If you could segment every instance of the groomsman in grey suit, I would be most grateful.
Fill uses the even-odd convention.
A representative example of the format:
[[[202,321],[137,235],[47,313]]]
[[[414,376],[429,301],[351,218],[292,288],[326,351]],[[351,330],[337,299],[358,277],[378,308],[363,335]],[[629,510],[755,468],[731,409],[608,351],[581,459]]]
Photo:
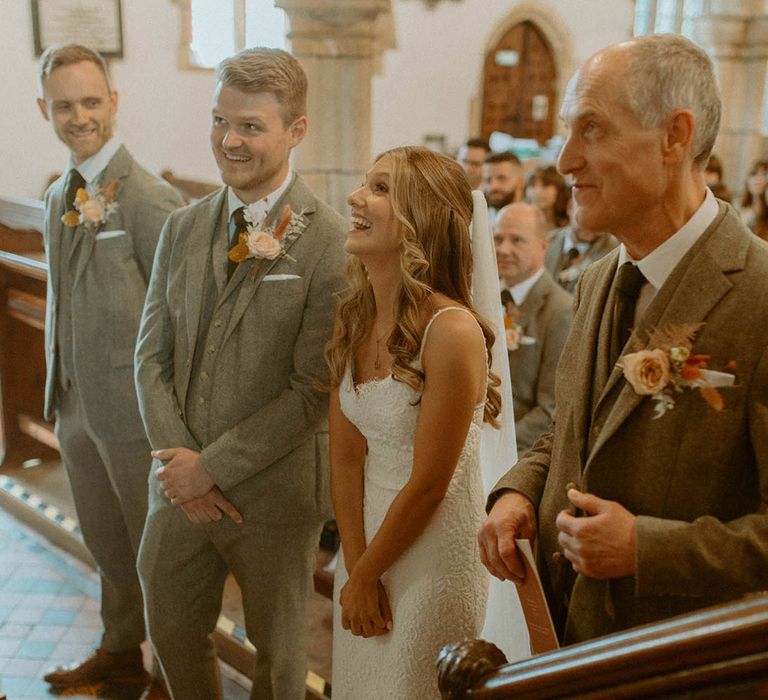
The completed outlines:
[[[509,204],[498,212],[494,228],[494,237],[504,310],[508,319],[507,346],[513,392],[516,439],[519,454],[530,447],[538,437],[549,430],[555,410],[554,388],[557,365],[572,322],[573,297],[558,286],[544,266],[548,242],[547,222],[539,208],[526,203]]]
[[[106,65],[98,53],[77,44],[49,48],[40,60],[41,111],[71,153],[67,171],[46,192],[45,244],[50,266],[46,315],[46,355],[48,371],[45,393],[45,415],[56,417],[56,430],[63,462],[68,472],[83,538],[100,569],[104,634],[99,648],[86,660],[48,673],[44,679],[58,688],[98,682],[143,682],[146,678],[139,645],[145,638],[143,604],[135,563],[147,508],[147,480],[151,459],[133,384],[133,351],[159,233],[168,214],[183,203],[172,187],[139,166],[112,131],[118,95],[111,87]]]
[[[329,516],[324,346],[331,335],[336,293],[344,283],[346,221],[315,196],[289,166],[289,155],[307,133],[306,76],[298,61],[285,51],[259,48],[244,51],[220,63],[213,100],[211,146],[226,186],[195,204],[173,214],[163,229],[144,311],[137,349],[137,383],[142,413],[155,458],[151,479],[149,513],[138,561],[145,595],[150,633],[172,694],[178,700],[221,698],[214,646],[209,636],[218,622],[225,577],[231,571],[242,590],[247,635],[257,649],[252,697],[297,700],[305,695],[306,608],[321,525]]]
[[[485,566],[497,577],[519,581],[523,574],[514,538],[536,538],[538,568],[555,621],[565,643],[577,642],[723,602],[766,587],[768,559],[768,245],[749,232],[732,206],[716,199],[705,183],[705,166],[719,130],[721,103],[712,64],[705,52],[681,35],[646,35],[607,48],[590,57],[568,84],[561,113],[569,132],[557,166],[573,179],[577,224],[591,230],[611,231],[622,244],[583,272],[577,291],[575,320],[557,371],[555,424],[498,483],[489,500],[492,510],[479,535]]]

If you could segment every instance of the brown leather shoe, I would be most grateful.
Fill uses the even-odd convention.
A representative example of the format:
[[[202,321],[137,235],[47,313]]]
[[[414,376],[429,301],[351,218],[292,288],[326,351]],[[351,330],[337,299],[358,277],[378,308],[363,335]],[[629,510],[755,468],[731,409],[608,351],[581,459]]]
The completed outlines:
[[[164,680],[158,678],[154,678],[144,691],[138,700],[172,700]]]
[[[112,653],[100,648],[85,660],[56,668],[43,676],[44,680],[55,688],[64,688],[105,681],[118,684],[146,684],[149,680],[149,675],[144,668],[141,649],[139,647],[124,652]]]

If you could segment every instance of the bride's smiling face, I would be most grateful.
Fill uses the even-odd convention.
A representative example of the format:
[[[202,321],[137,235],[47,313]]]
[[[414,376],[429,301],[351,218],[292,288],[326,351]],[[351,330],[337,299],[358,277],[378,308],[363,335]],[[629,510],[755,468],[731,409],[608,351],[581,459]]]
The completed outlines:
[[[401,237],[401,225],[395,215],[391,205],[390,192],[391,170],[389,156],[384,156],[376,162],[368,173],[362,186],[348,196],[348,202],[351,208],[351,224],[345,248],[348,253],[360,256],[399,253]]]

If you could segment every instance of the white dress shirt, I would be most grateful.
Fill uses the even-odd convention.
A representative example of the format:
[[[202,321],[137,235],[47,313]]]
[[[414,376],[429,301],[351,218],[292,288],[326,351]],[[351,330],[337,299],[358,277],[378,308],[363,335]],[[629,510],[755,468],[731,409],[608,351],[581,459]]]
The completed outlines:
[[[77,166],[70,155],[68,166],[68,172],[73,169],[77,169],[88,185],[92,185],[114,156],[123,143],[118,139],[113,137],[103,145],[101,149],[95,154],[82,162]],[[101,184],[106,187],[106,182]]]
[[[676,266],[714,220],[719,210],[717,202],[710,189],[706,188],[704,201],[689,220],[674,234],[641,260],[637,261],[630,256],[622,242],[620,246],[617,269],[626,262],[630,262],[638,266],[646,280],[641,289],[635,309],[635,318],[639,320]]]
[[[508,289],[516,306],[520,306],[524,301],[531,289],[544,273],[544,268],[542,268],[532,275],[532,276]],[[502,290],[506,288],[502,280]]]

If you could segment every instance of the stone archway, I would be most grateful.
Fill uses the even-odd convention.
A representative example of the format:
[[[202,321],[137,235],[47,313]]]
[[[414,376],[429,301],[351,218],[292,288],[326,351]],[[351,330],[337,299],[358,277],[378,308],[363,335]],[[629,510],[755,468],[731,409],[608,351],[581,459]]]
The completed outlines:
[[[501,19],[487,41],[483,52],[484,60],[479,77],[478,97],[474,101],[471,118],[472,133],[481,133],[483,129],[483,99],[486,71],[486,57],[491,56],[517,26],[528,27],[529,36],[539,38],[539,43],[547,48],[554,63],[554,89],[549,95],[549,110],[556,116],[569,79],[577,67],[574,55],[573,40],[571,33],[561,18],[554,10],[526,1],[516,6]],[[552,133],[557,133],[561,131],[559,124],[555,118]]]

